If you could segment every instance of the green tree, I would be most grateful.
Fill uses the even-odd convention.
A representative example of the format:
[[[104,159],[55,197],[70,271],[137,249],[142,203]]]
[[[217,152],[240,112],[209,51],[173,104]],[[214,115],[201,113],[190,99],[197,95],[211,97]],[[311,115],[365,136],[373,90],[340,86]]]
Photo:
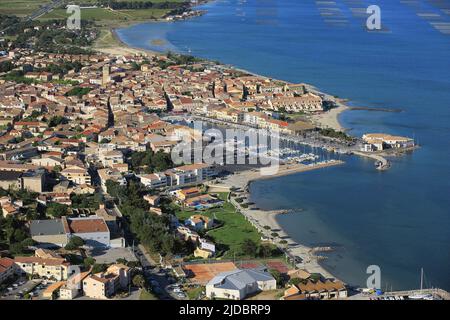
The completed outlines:
[[[87,269],[94,265],[96,261],[95,259],[91,257],[88,257],[84,259],[83,262],[84,265]]]
[[[51,203],[47,206],[46,213],[47,215],[55,218],[59,218],[68,214],[68,206],[64,204],[56,203]]]
[[[257,251],[257,245],[254,241],[250,239],[245,239],[241,246],[242,253],[249,256],[255,256],[255,255]]]
[[[283,282],[283,278],[281,274],[278,270],[274,269],[270,269],[269,271],[270,273],[275,279],[278,286],[281,286]]]
[[[144,277],[140,274],[138,274],[134,276],[132,280],[133,285],[137,287],[144,288],[146,283]]]
[[[263,244],[259,246],[258,251],[260,257],[266,258],[272,256],[272,252],[273,252],[271,245],[267,244]]]
[[[81,238],[77,236],[72,236],[69,241],[65,247],[66,250],[75,250],[84,245],[84,240]]]
[[[92,273],[94,274],[98,273],[103,272],[107,269],[107,265],[105,264],[99,264],[95,263],[92,267]]]

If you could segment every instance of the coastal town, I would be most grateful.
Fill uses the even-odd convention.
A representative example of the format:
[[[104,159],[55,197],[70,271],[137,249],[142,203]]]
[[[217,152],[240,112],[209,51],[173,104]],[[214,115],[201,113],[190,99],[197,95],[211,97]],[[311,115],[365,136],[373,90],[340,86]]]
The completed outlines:
[[[323,116],[343,107],[342,102],[306,84],[294,84],[253,74],[218,63],[173,53],[155,54],[143,51],[125,55],[82,50],[78,53],[46,51],[40,43],[43,30],[63,28],[56,22],[22,26],[21,31],[33,45],[18,46],[14,39],[0,36],[0,259],[0,300],[158,300],[201,300],[224,299],[283,300],[338,299],[345,300],[354,298],[394,300],[448,298],[448,294],[442,290],[421,291],[421,298],[411,293],[383,293],[377,288],[355,288],[334,277],[319,264],[330,247],[307,248],[290,239],[278,225],[274,217],[287,212],[266,212],[250,201],[247,185],[260,178],[258,167],[226,167],[221,163],[212,164],[202,161],[191,163],[175,163],[171,157],[172,151],[182,141],[197,142],[204,149],[212,142],[191,125],[191,121],[200,120],[214,126],[264,130],[277,135],[291,146],[276,154],[282,158],[277,176],[343,165],[340,154],[374,157],[378,168],[386,169],[389,165],[383,157],[413,150],[416,146],[414,139],[381,133],[367,133],[361,138],[352,137],[335,126]],[[292,145],[308,145],[338,156],[319,160],[314,153],[298,152]],[[96,37],[95,29],[82,33],[87,42]]]

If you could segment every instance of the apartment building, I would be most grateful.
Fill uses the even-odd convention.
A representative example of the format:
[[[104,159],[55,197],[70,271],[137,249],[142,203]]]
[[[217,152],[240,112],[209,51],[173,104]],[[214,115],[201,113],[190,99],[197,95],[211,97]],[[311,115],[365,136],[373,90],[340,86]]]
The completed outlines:
[[[129,267],[122,264],[114,264],[109,267],[105,272],[92,275],[86,277],[83,281],[83,288],[84,294],[88,297],[96,299],[108,299],[120,290],[127,290],[131,280]]]
[[[87,168],[79,166],[74,165],[68,166],[59,173],[68,180],[78,185],[82,185],[84,184],[91,185],[91,177]]]
[[[41,278],[53,279],[58,281],[65,280],[71,275],[75,273],[76,268],[70,265],[65,259],[61,258],[43,258],[34,256],[36,257],[16,257],[14,260],[18,274],[27,274],[33,276],[37,276]]]
[[[117,169],[113,168],[107,168],[103,169],[98,169],[98,174],[100,179],[101,187],[104,192],[107,192],[106,181],[110,180],[114,181],[118,183],[122,186],[126,186],[127,182],[121,171]]]
[[[212,178],[215,174],[213,167],[207,164],[199,163],[196,164],[186,165],[167,170],[164,172],[155,173],[146,175],[139,176],[141,183],[150,188],[157,188],[177,186],[194,183],[199,183],[205,180]]]
[[[152,173],[154,174],[149,174],[140,176],[140,179],[141,183],[150,188],[159,188],[168,186],[167,181],[167,176],[163,173]]]

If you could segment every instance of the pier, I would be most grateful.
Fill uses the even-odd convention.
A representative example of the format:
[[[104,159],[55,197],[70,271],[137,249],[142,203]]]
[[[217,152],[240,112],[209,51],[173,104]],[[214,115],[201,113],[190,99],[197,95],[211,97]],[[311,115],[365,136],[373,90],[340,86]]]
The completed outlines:
[[[390,168],[390,163],[387,159],[380,155],[371,153],[368,153],[360,151],[354,151],[353,153],[356,155],[362,156],[363,157],[367,157],[376,160],[377,168],[377,169],[382,171],[386,170]]]

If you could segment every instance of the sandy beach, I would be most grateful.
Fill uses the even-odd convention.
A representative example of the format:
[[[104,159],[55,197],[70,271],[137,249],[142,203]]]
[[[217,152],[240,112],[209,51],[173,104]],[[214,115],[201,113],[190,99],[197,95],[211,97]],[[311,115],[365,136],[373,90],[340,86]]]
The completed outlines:
[[[110,28],[108,32],[103,35],[97,41],[95,46],[94,44],[93,50],[110,55],[118,56],[133,55],[138,55],[153,56],[161,53],[159,53],[149,50],[138,48],[132,47],[123,42],[117,34],[114,28]]]
[[[296,261],[297,268],[305,269],[311,273],[319,273],[328,278],[336,278],[321,266],[317,256],[313,253],[312,248],[302,245],[296,242],[281,228],[276,219],[277,215],[282,214],[290,214],[280,210],[270,211],[263,210],[252,207],[246,208],[241,207],[234,198],[229,199],[235,206],[247,219],[255,227],[267,238],[271,238],[271,233],[276,232],[279,236],[274,241],[279,247],[284,249],[292,256],[299,257],[298,262]],[[330,161],[307,165],[302,164],[288,165],[281,165],[277,174],[270,176],[262,176],[258,169],[242,171],[231,175],[218,183],[209,183],[210,191],[239,190],[234,192],[239,197],[245,196],[249,199],[248,187],[251,182],[261,179],[270,179],[295,173],[304,172],[343,164],[345,162],[339,161]],[[279,244],[280,240],[286,240],[288,244]],[[266,230],[264,226],[269,226],[270,230]]]
[[[342,104],[341,103],[339,106],[321,114],[311,115],[309,118],[312,123],[321,128],[331,128],[337,131],[344,131],[346,130],[339,121],[339,115],[350,108]]]

